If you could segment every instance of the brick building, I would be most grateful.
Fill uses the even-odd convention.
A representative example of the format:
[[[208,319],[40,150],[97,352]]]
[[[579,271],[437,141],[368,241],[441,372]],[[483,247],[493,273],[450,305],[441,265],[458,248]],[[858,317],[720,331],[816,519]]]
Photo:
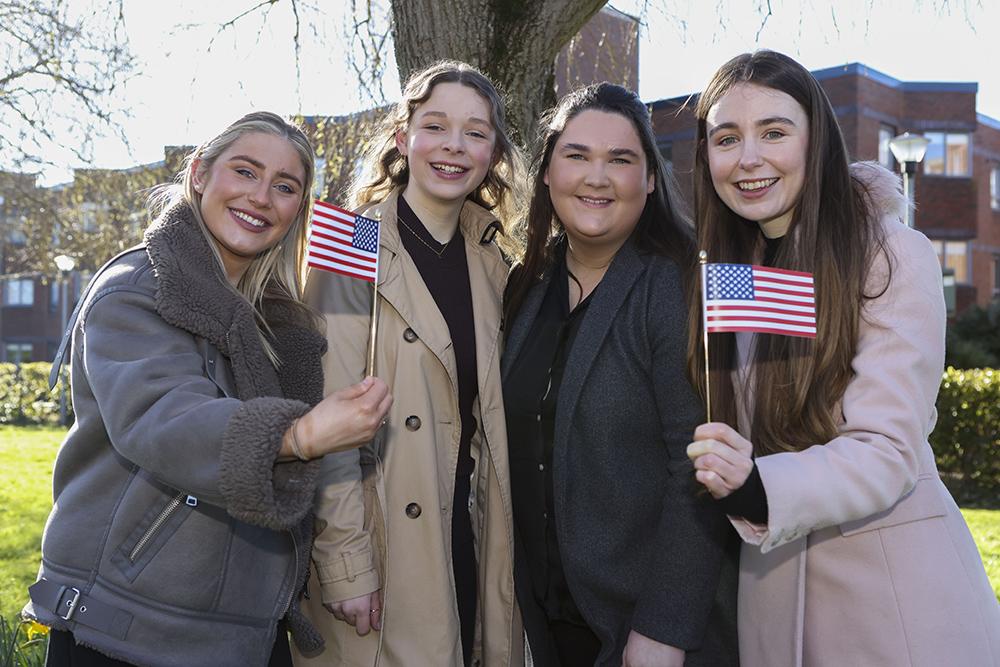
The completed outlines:
[[[831,100],[853,160],[876,160],[893,169],[897,169],[888,146],[889,139],[903,132],[922,134],[932,141],[915,178],[914,193],[917,204],[915,224],[933,242],[943,266],[954,271],[958,312],[975,303],[985,305],[1000,296],[1000,122],[976,112],[977,83],[903,82],[859,63],[813,71]],[[691,195],[695,131],[693,96],[672,98],[653,102],[651,108],[661,150],[672,165],[686,195]]]
[[[61,338],[65,296],[65,312],[71,312],[80,291],[95,270],[111,255],[138,242],[145,226],[144,189],[168,181],[179,168],[190,147],[166,146],[163,160],[126,169],[76,169],[72,182],[48,188],[36,187],[34,175],[0,173],[0,329],[0,362],[15,363],[52,360]],[[77,259],[75,269],[63,277],[52,261],[52,255],[67,254]]]

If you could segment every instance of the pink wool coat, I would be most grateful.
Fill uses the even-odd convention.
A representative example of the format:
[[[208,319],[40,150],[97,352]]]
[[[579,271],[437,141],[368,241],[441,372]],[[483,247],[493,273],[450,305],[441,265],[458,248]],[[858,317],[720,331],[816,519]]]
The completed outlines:
[[[957,507],[940,480],[928,439],[936,420],[935,402],[943,368],[945,321],[940,265],[927,238],[902,224],[906,204],[896,176],[875,164],[861,163],[851,169],[868,183],[881,219],[891,257],[891,279],[885,292],[865,305],[851,381],[842,400],[839,433],[835,439],[799,452],[768,455],[756,459],[770,508],[766,527],[733,519],[743,541],[738,607],[740,654],[743,667],[790,667],[826,665],[869,667],[1000,666],[1000,608],[986,576],[978,550]],[[878,294],[885,285],[889,264],[880,256],[870,272],[868,294]],[[744,364],[753,343],[752,334],[738,334],[738,345]],[[737,371],[737,392],[747,385],[745,364]],[[746,437],[751,430],[744,410],[739,429]]]

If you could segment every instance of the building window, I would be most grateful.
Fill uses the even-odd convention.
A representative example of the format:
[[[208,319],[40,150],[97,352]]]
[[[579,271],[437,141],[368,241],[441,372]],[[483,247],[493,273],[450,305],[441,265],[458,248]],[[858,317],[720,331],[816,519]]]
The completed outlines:
[[[956,283],[967,284],[971,283],[969,241],[933,240],[931,242],[935,249],[942,267],[953,269]]]
[[[895,161],[889,145],[890,140],[896,136],[895,128],[885,125],[881,125],[879,129],[878,160],[880,164],[891,170],[895,168]]]
[[[992,292],[994,297],[1000,296],[1000,254],[995,254],[993,257],[993,288]]]
[[[990,194],[991,208],[994,210],[1000,210],[1000,166],[993,166],[990,175]]]
[[[33,346],[31,343],[9,343],[5,345],[6,361],[9,363],[18,364],[30,362],[32,360]]]
[[[971,175],[971,140],[968,133],[952,133],[928,132],[923,135],[930,141],[923,163],[925,174],[964,177]]]
[[[3,306],[31,306],[34,302],[34,280],[30,278],[25,278],[21,279],[11,279],[6,281],[4,285]]]
[[[83,202],[80,206],[80,211],[82,227],[83,231],[90,233],[97,231],[98,227],[98,214],[100,207],[95,202]]]
[[[320,156],[314,159],[314,172],[313,195],[316,198],[321,199],[325,197],[326,177],[326,160]]]
[[[59,280],[51,280],[49,284],[49,311],[54,313],[59,306],[60,300],[60,289],[61,285]]]

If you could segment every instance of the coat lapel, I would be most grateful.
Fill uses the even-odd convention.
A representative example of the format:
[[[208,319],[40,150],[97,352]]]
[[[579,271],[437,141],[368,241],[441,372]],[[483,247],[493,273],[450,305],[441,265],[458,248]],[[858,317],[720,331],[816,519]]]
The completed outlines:
[[[561,383],[556,414],[554,440],[554,456],[564,455],[569,432],[584,383],[611,327],[635,283],[645,268],[632,241],[630,240],[622,246],[593,295],[593,299],[587,309],[566,363],[565,373]],[[557,485],[557,493],[564,493],[565,489]]]
[[[554,271],[550,268],[543,277],[541,281],[530,289],[513,321],[509,323],[510,330],[507,336],[505,348],[501,361],[502,379],[506,380],[511,369],[513,360],[516,359],[530,331],[537,316]]]

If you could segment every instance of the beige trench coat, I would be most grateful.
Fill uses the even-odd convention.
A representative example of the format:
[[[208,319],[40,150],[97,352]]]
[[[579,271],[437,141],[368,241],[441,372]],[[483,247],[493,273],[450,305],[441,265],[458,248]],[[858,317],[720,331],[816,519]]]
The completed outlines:
[[[382,221],[378,286],[380,300],[375,373],[387,382],[395,398],[387,425],[363,450],[325,457],[320,484],[310,597],[302,606],[327,641],[325,650],[311,660],[295,655],[296,665],[396,665],[437,667],[463,664],[451,558],[451,517],[460,432],[456,363],[447,325],[398,236],[396,218],[397,191],[364,214]],[[497,227],[494,216],[471,202],[461,211],[460,228],[465,240],[474,313],[478,371],[477,432],[471,444],[476,464],[471,502],[479,572],[479,609],[473,663],[492,666],[521,665],[524,658],[522,630],[513,587],[512,507],[510,498],[506,435],[499,370],[502,292],[508,269],[492,239]],[[323,361],[327,393],[361,379],[366,366],[373,284],[316,270],[310,276],[306,299],[325,316],[330,347]],[[359,638],[352,627],[330,615],[320,604],[349,598],[382,588],[383,630]]]
[[[743,539],[739,588],[738,619],[741,664],[745,667],[851,666],[856,667],[986,667],[1000,665],[1000,610],[973,540],[959,510],[939,478],[928,437],[936,421],[935,401],[943,368],[945,315],[939,263],[928,240],[900,222],[906,203],[898,191],[898,178],[885,170],[864,163],[853,168],[865,178],[880,208],[893,264],[888,290],[865,305],[851,381],[842,400],[839,437],[801,452],[773,454],[756,459],[770,508],[767,527],[735,519],[734,524]],[[878,295],[886,285],[887,270],[884,258],[872,270],[867,292]],[[737,334],[741,359],[747,359],[753,334]],[[750,426],[743,412],[740,430],[748,436]]]

